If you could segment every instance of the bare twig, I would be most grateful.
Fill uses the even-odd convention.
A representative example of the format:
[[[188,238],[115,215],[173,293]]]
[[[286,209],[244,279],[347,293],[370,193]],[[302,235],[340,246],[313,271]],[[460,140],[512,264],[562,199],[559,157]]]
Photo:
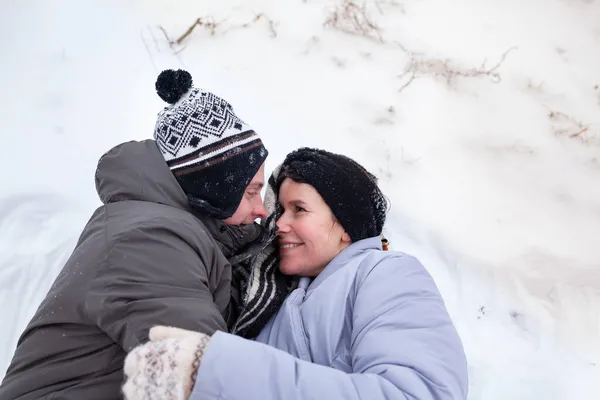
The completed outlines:
[[[162,26],[158,26],[158,27],[161,31],[165,37],[170,46],[173,43],[169,37],[166,31]]]
[[[209,31],[211,36],[215,34],[217,25],[212,18],[209,17],[204,20],[201,18],[197,18],[197,20],[174,42],[178,45],[182,45],[181,44],[194,30],[197,26],[204,27]]]
[[[163,33],[170,46],[181,45],[194,31],[198,27],[202,27],[206,29],[212,37],[219,33],[223,35],[235,29],[247,28],[260,20],[267,20],[271,38],[277,37],[276,24],[273,20],[267,17],[263,12],[255,16],[251,21],[238,25],[230,26],[219,31],[219,29],[227,19],[217,22],[216,23],[212,17],[197,18],[191,26],[181,35],[175,40],[171,40],[165,29],[161,26],[158,27]]]
[[[417,54],[407,49],[401,42],[397,41],[394,41],[391,43],[397,46],[405,53],[412,56],[416,56]]]
[[[600,135],[598,132],[594,133],[591,129],[590,125],[586,124],[570,115],[558,111],[550,110],[548,114],[549,119],[553,122],[553,130],[555,135],[562,136],[566,136],[573,139],[577,139],[586,144],[590,143],[591,141],[600,139]]]
[[[273,20],[268,17],[263,13],[259,13],[250,21],[237,26],[232,26],[224,30],[221,34],[224,34],[235,29],[247,28],[256,23],[260,20],[263,19],[268,22],[269,28],[271,34],[270,36],[274,38],[277,37],[276,24]]]
[[[578,131],[573,133],[569,135],[569,137],[574,138],[578,137],[589,130],[589,128],[590,127],[587,126],[583,127],[579,130]]]
[[[401,92],[409,86],[414,80],[418,78],[416,74],[417,74],[416,71],[412,70],[414,71],[408,71],[402,74],[401,74],[399,78],[403,78],[405,76],[409,73],[411,73],[411,75],[409,79],[398,89],[398,92]]]
[[[265,19],[268,23],[271,34],[271,37],[275,38],[276,36],[277,38],[277,32],[275,28],[276,24],[273,20],[268,17],[263,13],[259,13],[254,19],[253,22],[255,23],[261,19]]]
[[[480,67],[466,69],[453,65],[450,60],[434,59],[426,59],[413,57],[405,69],[404,73],[400,75],[400,79],[410,73],[416,77],[420,74],[428,74],[437,77],[441,77],[445,78],[448,85],[452,85],[457,77],[471,77],[488,76],[495,82],[500,82],[500,75],[497,71],[505,60],[507,55],[517,47],[511,47],[502,55],[500,61],[490,68],[487,68],[484,61]],[[415,79],[411,77],[409,83]]]
[[[182,52],[187,48],[187,45],[185,45],[180,48],[174,51],[175,53],[175,55],[179,55]]]
[[[366,37],[382,43],[384,42],[380,32],[380,27],[372,21],[368,15],[365,3],[359,4],[353,0],[343,0],[341,5],[334,8],[331,13],[325,21],[324,26],[333,28],[350,34]]]
[[[510,52],[517,49],[517,46],[512,46],[507,50],[503,53],[499,61],[493,67],[488,69],[485,65],[486,61],[483,62],[480,68],[476,69],[475,68],[465,71],[458,71],[456,75],[462,76],[469,77],[481,75],[486,75],[490,76],[495,77],[499,80],[501,76],[496,72],[504,62],[506,58]]]

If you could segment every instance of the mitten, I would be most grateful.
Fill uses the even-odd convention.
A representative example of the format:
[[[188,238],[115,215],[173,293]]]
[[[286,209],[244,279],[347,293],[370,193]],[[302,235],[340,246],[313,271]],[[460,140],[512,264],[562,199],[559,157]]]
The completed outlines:
[[[211,338],[205,334],[171,327],[159,326],[152,328],[149,333],[150,341],[133,349],[126,357],[124,367],[126,381],[123,387],[123,393],[126,400],[188,400],[194,385],[199,365],[205,349]]]

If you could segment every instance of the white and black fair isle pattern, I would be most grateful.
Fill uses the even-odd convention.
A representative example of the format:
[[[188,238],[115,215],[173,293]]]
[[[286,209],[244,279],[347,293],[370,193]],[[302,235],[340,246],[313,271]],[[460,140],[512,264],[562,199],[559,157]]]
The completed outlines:
[[[253,130],[235,114],[231,105],[214,94],[197,89],[192,89],[189,94],[177,103],[162,110],[158,115],[155,131],[155,139],[162,154],[172,170],[182,170],[201,163],[204,168],[213,164],[212,160],[216,160],[233,148],[237,148],[237,152],[246,150],[260,145],[260,140]]]
[[[296,288],[299,278],[282,274],[279,269],[279,258],[277,246],[275,239],[275,223],[278,217],[275,183],[281,167],[280,165],[273,172],[269,180],[265,193],[264,205],[267,211],[268,217],[262,221],[262,225],[271,233],[271,237],[266,246],[252,261],[248,269],[240,268],[234,268],[234,278],[246,283],[241,287],[242,299],[238,319],[230,331],[235,334],[247,338],[255,338],[268,321],[280,308],[288,294]]]
[[[128,400],[144,399],[148,400],[157,399],[186,399],[194,387],[198,371],[205,349],[211,338],[207,335],[202,335],[194,347],[193,355],[189,354],[190,350],[189,345],[183,345],[184,339],[171,339],[148,342],[142,350],[133,352],[138,368],[137,375],[130,377],[132,381],[128,391],[127,390]],[[189,366],[189,356],[193,357]],[[181,374],[187,369],[187,373]]]

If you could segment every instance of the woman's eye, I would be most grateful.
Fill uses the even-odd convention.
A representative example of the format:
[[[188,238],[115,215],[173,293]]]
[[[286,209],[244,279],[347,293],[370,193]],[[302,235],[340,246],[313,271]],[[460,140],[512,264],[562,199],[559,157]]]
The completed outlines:
[[[306,211],[305,209],[299,206],[295,206],[296,213],[297,212],[301,212]]]
[[[258,195],[258,192],[247,192],[247,195],[251,198],[252,198]]]

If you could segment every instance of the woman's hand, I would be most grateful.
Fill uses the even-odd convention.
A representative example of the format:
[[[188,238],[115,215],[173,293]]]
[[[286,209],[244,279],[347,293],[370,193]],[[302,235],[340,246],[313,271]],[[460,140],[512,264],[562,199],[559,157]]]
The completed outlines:
[[[170,327],[158,326],[151,328],[149,335],[150,341],[133,349],[125,359],[124,370],[126,380],[123,391],[126,400],[188,400],[194,385],[199,365],[206,346],[210,340],[210,336],[201,333]]]

